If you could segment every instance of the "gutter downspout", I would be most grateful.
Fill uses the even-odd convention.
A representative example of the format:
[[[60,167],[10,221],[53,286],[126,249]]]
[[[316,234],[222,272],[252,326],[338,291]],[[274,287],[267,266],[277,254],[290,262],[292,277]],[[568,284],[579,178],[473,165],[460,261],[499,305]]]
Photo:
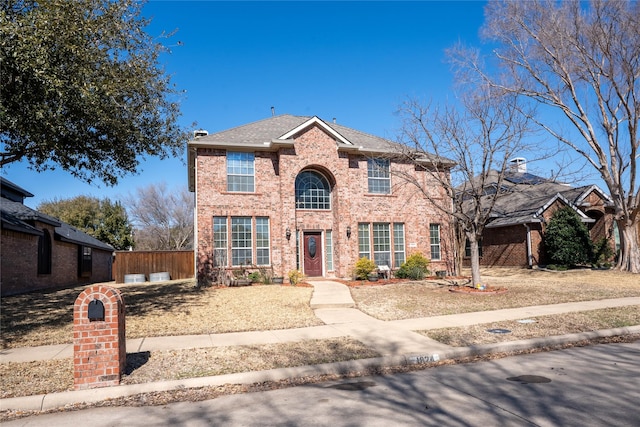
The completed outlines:
[[[196,281],[196,287],[200,287],[200,283],[198,281],[198,271],[199,267],[198,262],[199,245],[198,230],[198,214],[197,216],[198,208],[198,199],[197,195],[198,189],[197,158],[197,147],[193,152],[195,157],[193,169],[193,184],[194,188],[193,195],[193,241],[193,251],[194,273],[194,277]]]
[[[529,224],[523,224],[525,227],[527,231],[526,238],[527,254],[527,258],[528,268],[532,269],[533,265],[532,245],[531,240],[531,230],[529,226]]]

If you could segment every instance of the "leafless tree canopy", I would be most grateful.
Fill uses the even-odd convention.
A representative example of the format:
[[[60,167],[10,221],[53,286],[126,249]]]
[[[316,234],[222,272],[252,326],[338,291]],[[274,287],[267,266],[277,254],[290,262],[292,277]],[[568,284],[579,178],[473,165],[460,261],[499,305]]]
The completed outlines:
[[[478,244],[496,201],[505,194],[499,190],[509,168],[509,161],[515,156],[529,150],[525,142],[525,137],[529,132],[530,115],[521,115],[522,107],[518,105],[516,97],[485,84],[467,84],[458,105],[446,105],[438,109],[415,100],[407,101],[400,110],[404,121],[401,141],[406,148],[405,156],[420,164],[420,159],[436,154],[436,159],[445,158],[455,163],[449,175],[439,167],[448,163],[435,161],[424,166],[446,191],[453,202],[453,206],[443,206],[434,199],[434,205],[454,217],[457,229],[457,250],[459,255],[464,251],[465,238],[469,240],[471,248],[472,276],[474,283],[480,283],[479,256]],[[412,181],[427,199],[431,194],[423,183]],[[403,176],[407,180],[411,180],[411,176]],[[458,269],[460,266],[460,255],[458,258]],[[490,191],[495,187],[499,191]]]
[[[640,115],[640,3],[635,1],[595,0],[588,3],[573,1],[530,0],[526,1],[499,1],[489,2],[486,9],[486,22],[482,32],[489,41],[498,45],[493,54],[500,66],[497,71],[487,72],[480,62],[473,62],[474,55],[460,55],[459,60],[466,63],[467,67],[496,87],[515,94],[543,108],[546,113],[536,120],[540,127],[584,158],[600,175],[608,188],[615,205],[616,221],[621,232],[621,251],[618,268],[640,273],[640,254],[638,243],[638,223],[640,219],[640,186],[638,182],[637,167],[639,152],[638,119]]]
[[[134,241],[136,250],[181,250],[193,248],[193,220],[194,204],[193,197],[186,187],[173,189],[168,189],[166,183],[159,183],[136,189],[136,195],[129,195],[126,201],[128,211],[134,224],[135,230]]]

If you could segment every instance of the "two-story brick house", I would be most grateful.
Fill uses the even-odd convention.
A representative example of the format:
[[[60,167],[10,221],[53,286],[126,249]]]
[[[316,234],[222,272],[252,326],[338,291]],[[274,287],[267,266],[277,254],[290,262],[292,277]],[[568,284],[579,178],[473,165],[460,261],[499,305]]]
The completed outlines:
[[[432,261],[432,270],[450,270],[452,263],[450,218],[430,202],[400,175],[412,175],[444,207],[452,205],[443,190],[424,169],[434,167],[436,160],[444,173],[449,173],[446,161],[434,157],[418,163],[399,160],[398,147],[388,140],[314,117],[280,115],[214,134],[200,133],[188,144],[189,188],[195,195],[195,246],[198,276],[207,275],[210,267],[269,266],[277,276],[287,276],[287,272],[298,269],[309,277],[350,277],[355,262],[363,256],[394,269],[400,266],[411,253],[420,252]]]

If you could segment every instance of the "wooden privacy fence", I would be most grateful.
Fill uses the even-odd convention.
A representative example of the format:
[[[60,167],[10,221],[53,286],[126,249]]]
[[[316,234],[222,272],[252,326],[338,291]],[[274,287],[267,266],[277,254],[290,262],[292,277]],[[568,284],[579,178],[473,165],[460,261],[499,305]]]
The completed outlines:
[[[124,276],[131,274],[144,274],[147,281],[149,280],[150,274],[168,272],[171,279],[186,279],[195,277],[194,260],[194,250],[186,250],[184,251],[116,251],[113,266],[113,279],[118,283],[124,283]]]

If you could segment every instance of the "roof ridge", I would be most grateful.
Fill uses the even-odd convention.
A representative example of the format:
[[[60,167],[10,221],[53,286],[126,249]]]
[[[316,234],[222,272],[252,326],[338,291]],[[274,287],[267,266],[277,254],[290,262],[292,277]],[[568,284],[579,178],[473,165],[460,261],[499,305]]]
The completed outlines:
[[[285,113],[257,120],[247,123],[230,128],[225,129],[212,133],[215,134],[223,133],[233,131],[258,124],[264,122],[270,121],[276,119],[290,117],[294,118],[298,118],[307,120],[313,117],[311,116],[299,116]]]
[[[333,125],[344,128],[348,129],[359,134],[375,138],[384,140],[392,143],[397,144],[397,142],[391,140],[371,133],[365,132],[360,130],[336,123],[331,122],[327,122],[323,120],[326,124],[332,127],[333,127]]]

